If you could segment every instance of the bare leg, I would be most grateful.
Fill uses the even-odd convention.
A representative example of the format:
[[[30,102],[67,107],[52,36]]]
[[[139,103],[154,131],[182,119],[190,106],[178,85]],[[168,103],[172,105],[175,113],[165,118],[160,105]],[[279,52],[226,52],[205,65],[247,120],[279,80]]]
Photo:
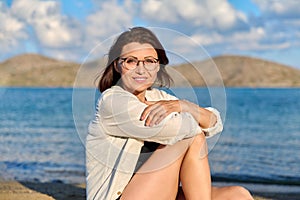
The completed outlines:
[[[166,200],[175,199],[177,194],[179,178],[179,173],[182,161],[189,143],[189,140],[183,140],[171,146],[166,146],[162,148],[157,149],[132,178],[131,180],[122,193],[121,200],[133,200],[137,199],[150,200],[155,199]]]
[[[186,154],[183,160],[180,172],[180,180],[182,184],[182,189],[186,200],[192,199],[211,200],[211,182],[210,171],[207,154],[207,147],[206,140],[204,134],[200,134],[195,137]]]
[[[123,192],[121,199],[128,199],[132,200],[137,199],[155,199],[166,200],[175,199],[178,191],[179,177],[183,178],[185,187],[185,193],[187,193],[188,197],[192,199],[210,199],[211,191],[211,187],[209,167],[208,163],[207,156],[201,156],[201,148],[204,148],[205,139],[203,133],[193,139],[183,140],[171,146],[156,150],[152,155],[133,177]],[[192,159],[191,156],[197,156],[197,159]],[[194,185],[187,182],[189,181],[193,181]],[[205,150],[203,154],[207,154]],[[180,172],[184,169],[184,173]]]
[[[212,187],[212,200],[254,200],[249,191],[242,187],[238,186],[226,186],[224,187]],[[181,187],[180,188],[179,186],[177,195],[176,200],[185,200],[185,197]]]
[[[253,200],[253,198],[248,190],[240,186],[228,186],[224,187],[212,187],[212,199],[215,200]]]

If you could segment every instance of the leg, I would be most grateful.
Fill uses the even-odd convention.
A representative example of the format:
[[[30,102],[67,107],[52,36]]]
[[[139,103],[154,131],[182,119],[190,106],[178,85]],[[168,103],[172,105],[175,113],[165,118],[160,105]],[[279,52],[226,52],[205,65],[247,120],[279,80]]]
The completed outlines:
[[[212,200],[254,200],[249,191],[242,187],[238,186],[226,186],[224,187],[212,187]],[[181,187],[180,188],[179,186],[177,195],[176,200],[185,200],[185,197]]]
[[[183,160],[180,172],[180,180],[182,184],[182,189],[186,200],[187,199],[198,199],[205,200],[203,199],[211,200],[211,182],[210,171],[207,154],[207,147],[206,140],[204,134],[200,134],[195,137],[183,159]]]
[[[183,140],[171,146],[166,146],[162,148],[158,148],[151,156],[142,166],[138,171],[132,178],[122,193],[121,200],[149,199],[158,199],[164,200],[175,199],[177,194],[179,178],[179,173],[182,161],[189,143],[189,140]]]
[[[186,199],[211,199],[211,184],[209,166],[207,156],[206,141],[204,135],[201,134],[193,138],[181,141],[171,146],[167,146],[161,149],[156,150],[133,177],[122,193],[122,200],[147,199],[155,199],[168,200],[183,197],[178,193],[179,175],[183,186]]]
[[[248,190],[240,186],[227,186],[225,187],[212,187],[212,200],[253,200],[253,198]]]

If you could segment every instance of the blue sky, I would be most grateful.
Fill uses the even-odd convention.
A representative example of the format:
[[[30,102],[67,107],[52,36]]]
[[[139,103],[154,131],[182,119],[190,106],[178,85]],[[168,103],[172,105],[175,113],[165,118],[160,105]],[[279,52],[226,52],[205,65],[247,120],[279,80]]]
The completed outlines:
[[[157,27],[154,32],[159,31],[158,35],[162,35],[161,41],[170,52],[175,52],[189,60],[197,60],[201,54],[199,44],[209,56],[228,55],[243,55],[261,58],[300,68],[300,19],[300,4],[298,0],[185,0],[77,0],[1,0],[0,5],[0,62],[15,55],[25,53],[37,53],[60,59],[82,62],[97,45],[114,37],[121,32],[135,26]],[[187,40],[182,40],[183,35]],[[105,43],[109,47],[109,42]]]

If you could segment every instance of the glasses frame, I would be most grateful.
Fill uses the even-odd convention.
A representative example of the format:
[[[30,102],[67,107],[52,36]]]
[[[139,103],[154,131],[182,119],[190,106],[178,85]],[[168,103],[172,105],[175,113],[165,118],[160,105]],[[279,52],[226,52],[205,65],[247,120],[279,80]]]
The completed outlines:
[[[158,65],[159,67],[159,59],[157,58],[151,57],[153,56],[145,57],[144,56],[144,60],[140,60],[135,57],[131,56],[127,56],[129,57],[120,58],[118,59],[122,61],[122,66],[128,70],[135,70],[141,61],[143,63],[143,67],[148,71],[152,71],[156,69],[157,67]],[[152,69],[148,69],[146,66],[148,65],[145,65],[145,62],[147,58],[150,58],[155,60],[157,62],[153,64],[157,65]],[[130,68],[126,67],[126,62],[125,62],[128,58],[132,58],[136,60],[137,62],[134,68]]]

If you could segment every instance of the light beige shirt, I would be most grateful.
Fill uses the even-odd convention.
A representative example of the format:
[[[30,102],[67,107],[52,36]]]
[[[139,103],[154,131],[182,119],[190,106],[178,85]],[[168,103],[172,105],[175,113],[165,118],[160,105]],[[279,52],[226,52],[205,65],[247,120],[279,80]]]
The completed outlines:
[[[183,139],[192,137],[204,131],[207,136],[212,136],[222,131],[223,128],[219,112],[212,108],[207,108],[217,115],[217,122],[214,127],[202,130],[191,114],[174,112],[169,115],[159,124],[152,127],[148,127],[144,125],[145,122],[140,120],[141,114],[147,105],[139,101],[137,97],[118,86],[114,86],[101,94],[102,95],[97,104],[95,118],[90,124],[88,130],[88,135],[86,141],[87,199],[93,199],[114,200],[118,198],[132,177],[142,147],[145,141],[149,141],[167,145],[171,145]],[[173,100],[178,99],[161,90],[155,89],[146,91],[146,98],[148,101]]]

